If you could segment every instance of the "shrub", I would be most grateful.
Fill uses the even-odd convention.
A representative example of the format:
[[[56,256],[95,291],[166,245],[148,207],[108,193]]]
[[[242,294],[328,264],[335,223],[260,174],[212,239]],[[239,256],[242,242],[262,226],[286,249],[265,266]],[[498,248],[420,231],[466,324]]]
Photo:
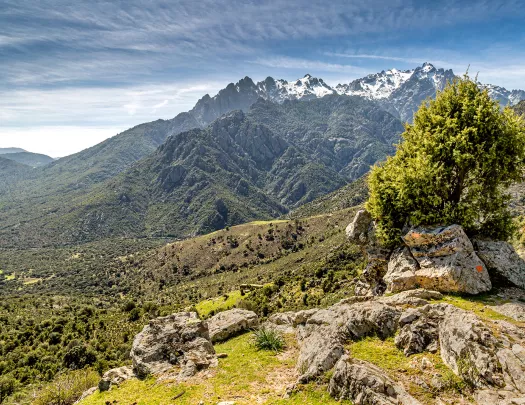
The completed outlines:
[[[84,368],[85,366],[94,364],[97,359],[96,354],[89,348],[84,345],[79,345],[73,347],[65,353],[64,358],[64,365],[68,368],[73,370],[78,369]]]
[[[100,378],[97,372],[90,370],[74,370],[61,375],[52,382],[43,388],[37,395],[33,403],[35,405],[70,405],[76,402],[84,391],[92,387],[97,385]]]
[[[482,89],[466,75],[446,86],[442,92],[438,92],[436,99],[425,102],[414,115],[414,124],[407,124],[395,156],[388,158],[386,162],[375,166],[368,178],[370,193],[367,208],[378,223],[378,235],[387,244],[396,244],[404,226],[461,224],[469,234],[505,239],[512,233],[512,222],[507,206],[509,196],[506,191],[509,185],[522,180],[525,155],[525,124],[509,107],[501,110],[498,102],[491,99],[487,91]]]
[[[281,352],[286,346],[284,338],[280,333],[272,329],[262,327],[253,331],[253,343],[255,347],[259,350],[265,350],[277,352]]]

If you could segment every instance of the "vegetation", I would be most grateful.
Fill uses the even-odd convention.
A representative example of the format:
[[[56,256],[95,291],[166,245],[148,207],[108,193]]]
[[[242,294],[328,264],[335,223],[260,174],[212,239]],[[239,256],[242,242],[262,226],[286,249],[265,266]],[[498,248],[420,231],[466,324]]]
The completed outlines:
[[[273,329],[267,328],[263,326],[253,331],[253,343],[255,347],[259,350],[267,350],[275,352],[282,352],[286,345],[284,338],[281,333]]]
[[[508,238],[512,232],[511,216],[507,206],[510,198],[506,191],[512,183],[522,181],[525,155],[525,124],[509,107],[501,111],[498,102],[491,100],[486,90],[481,90],[477,84],[466,75],[451,83],[434,99],[424,103],[414,116],[414,123],[407,125],[395,155],[373,168],[369,178],[370,197],[367,203],[367,208],[378,222],[380,236],[388,243],[396,243],[405,224],[419,225],[459,223],[470,233],[497,238]]]

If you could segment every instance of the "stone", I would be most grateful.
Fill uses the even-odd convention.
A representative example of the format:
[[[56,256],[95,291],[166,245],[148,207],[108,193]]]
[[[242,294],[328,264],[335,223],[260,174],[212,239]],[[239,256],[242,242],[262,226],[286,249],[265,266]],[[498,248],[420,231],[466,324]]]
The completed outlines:
[[[226,340],[229,338],[247,330],[252,329],[258,326],[259,322],[257,314],[252,311],[237,308],[218,313],[208,320],[209,333],[211,341],[214,343]]]
[[[474,393],[474,398],[477,404],[484,405],[484,404],[495,405],[525,405],[525,395],[518,394],[514,392],[505,390],[495,390],[486,389],[482,390],[479,390]]]
[[[358,243],[362,244],[366,243],[368,231],[369,227],[372,222],[372,218],[368,211],[364,210],[359,210],[356,214],[352,222],[347,226],[346,231],[346,235],[348,240]]]
[[[525,303],[519,302],[511,302],[498,305],[490,306],[491,309],[501,314],[520,322],[525,322]]]
[[[443,318],[439,326],[439,339],[441,356],[445,364],[449,366],[457,375],[477,388],[482,388],[494,386],[502,388],[505,384],[501,366],[497,354],[499,347],[499,343],[489,328],[473,313],[449,305],[445,308]]]
[[[509,243],[504,241],[474,240],[475,249],[477,254],[486,266],[493,282],[496,284],[512,284],[525,290],[525,263],[520,257]]]
[[[412,290],[405,291],[389,296],[381,297],[377,299],[378,301],[388,305],[401,306],[401,305],[416,306],[423,306],[429,304],[428,300],[438,300],[443,298],[442,294],[436,291],[432,291],[423,289],[418,289]]]
[[[300,375],[299,382],[303,383],[315,378],[334,367],[338,360],[344,353],[344,344],[350,339],[358,339],[370,335],[375,335],[385,338],[393,335],[397,327],[397,320],[401,312],[394,307],[378,302],[371,301],[361,302],[349,305],[343,302],[328,308],[319,310],[314,314],[310,316],[304,325],[299,325],[297,329],[297,337],[300,351],[297,366]]]
[[[331,396],[339,400],[348,399],[352,401],[357,405],[421,405],[421,403],[407,393],[402,386],[396,383],[387,376],[383,370],[369,363],[351,358],[345,354],[337,363],[329,383],[329,392]]]
[[[84,391],[78,400],[74,402],[74,405],[78,404],[86,398],[90,396],[96,392],[97,391],[97,387],[92,387],[85,391]]]
[[[207,323],[200,320],[195,312],[182,312],[151,320],[135,338],[132,345],[131,356],[134,372],[139,378],[143,378],[150,374],[159,374],[167,371],[176,366],[180,367],[180,378],[185,379],[191,373],[210,367],[217,366],[217,361],[214,349],[209,337],[209,332]]]
[[[512,387],[512,389],[522,394],[525,394],[525,348],[518,344],[513,344],[511,348],[504,348],[497,351],[497,356],[503,372],[506,387]]]
[[[390,260],[386,274],[384,278],[387,286],[387,292],[397,292],[410,289],[421,288],[443,292],[456,292],[474,294],[489,291],[492,286],[486,266],[476,254],[471,242],[460,225],[452,225],[447,227],[427,228],[415,228],[408,232],[403,238],[408,249],[402,249],[396,252]]]
[[[124,367],[115,368],[108,371],[103,374],[102,378],[99,382],[98,387],[101,392],[109,390],[113,386],[119,386],[121,383],[134,377],[133,369],[129,366],[122,366]]]

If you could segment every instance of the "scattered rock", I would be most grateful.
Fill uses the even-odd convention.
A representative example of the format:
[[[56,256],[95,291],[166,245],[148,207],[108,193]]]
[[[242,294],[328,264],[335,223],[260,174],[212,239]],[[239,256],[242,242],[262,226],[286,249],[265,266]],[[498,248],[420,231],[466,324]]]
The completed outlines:
[[[370,214],[365,210],[359,210],[356,214],[352,222],[347,226],[346,231],[346,235],[348,240],[358,243],[363,244],[367,242],[368,234],[369,227],[372,222],[372,218]]]
[[[257,314],[255,312],[237,308],[222,312],[221,312],[209,319],[208,322],[209,332],[210,338],[213,343],[225,340],[249,329],[255,328],[259,322]]]
[[[484,264],[474,251],[473,245],[460,225],[452,225],[447,227],[413,229],[406,234],[403,239],[408,248],[399,250],[389,263],[388,270],[385,279],[388,292],[397,292],[420,287],[443,292],[459,292],[475,294],[491,290],[491,283],[488,272]]]
[[[329,387],[330,395],[337,399],[348,399],[353,401],[357,405],[420,405],[420,402],[408,394],[402,387],[393,381],[379,368],[369,363],[351,358],[346,355],[340,359],[335,367],[334,374],[330,380]]]
[[[209,333],[207,323],[200,320],[195,312],[183,312],[151,320],[134,339],[131,352],[131,356],[133,363],[133,369],[137,377],[142,378],[150,374],[158,374],[168,370],[176,365],[181,368],[180,377],[184,379],[199,370],[217,365],[217,361],[214,348],[209,338]]]
[[[121,383],[134,377],[133,369],[129,366],[125,366],[113,369],[112,369],[104,373],[101,380],[99,382],[98,387],[101,392],[109,390],[113,386],[119,386]]]
[[[525,263],[520,257],[509,243],[502,241],[478,240],[474,240],[474,244],[477,254],[486,266],[493,282],[496,284],[512,284],[525,290]]]

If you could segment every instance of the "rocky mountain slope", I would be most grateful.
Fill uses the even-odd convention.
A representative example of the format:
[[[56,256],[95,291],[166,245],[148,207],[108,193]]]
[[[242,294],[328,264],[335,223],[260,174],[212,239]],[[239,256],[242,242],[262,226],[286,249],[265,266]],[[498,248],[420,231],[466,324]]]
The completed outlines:
[[[54,161],[54,159],[46,155],[24,151],[22,152],[18,152],[2,154],[0,153],[1,157],[8,159],[30,166],[34,168],[37,167],[41,167],[46,165]]]
[[[370,165],[392,153],[402,127],[400,121],[378,107],[375,103],[355,97],[332,96],[308,101],[292,101],[281,105],[260,99],[249,112],[235,111],[220,118],[205,129],[197,129],[171,136],[157,151],[114,178],[71,200],[67,207],[47,202],[44,208],[49,207],[46,216],[29,212],[23,223],[6,220],[3,232],[9,240],[37,244],[47,239],[60,243],[71,243],[113,236],[164,236],[179,237],[212,231],[226,226],[258,219],[268,219],[282,215],[291,208],[305,203],[332,191],[365,173]],[[32,231],[36,226],[40,230],[37,235]]]

